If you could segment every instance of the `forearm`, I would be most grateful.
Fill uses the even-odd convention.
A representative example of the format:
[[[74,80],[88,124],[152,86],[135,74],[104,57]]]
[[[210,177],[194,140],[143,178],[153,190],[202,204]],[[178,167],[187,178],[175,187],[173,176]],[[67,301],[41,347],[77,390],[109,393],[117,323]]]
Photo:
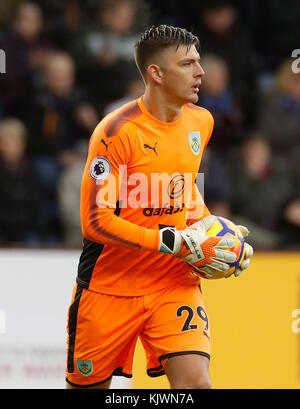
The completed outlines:
[[[112,209],[95,209],[93,213],[88,217],[82,219],[82,228],[84,237],[92,241],[104,244],[108,244],[124,246],[128,246],[136,248],[140,248],[145,250],[158,251],[159,247],[159,230],[145,228],[145,227],[134,224],[115,215]]]

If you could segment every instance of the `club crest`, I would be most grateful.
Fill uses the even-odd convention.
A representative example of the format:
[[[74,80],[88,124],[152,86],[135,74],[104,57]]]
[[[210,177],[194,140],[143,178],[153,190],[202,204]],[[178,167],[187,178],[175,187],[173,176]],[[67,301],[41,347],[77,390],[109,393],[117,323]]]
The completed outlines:
[[[200,151],[201,141],[200,132],[193,132],[188,134],[189,138],[190,145],[192,152],[196,155],[198,155]]]
[[[77,359],[76,362],[78,370],[83,376],[89,376],[93,372],[93,368],[92,361],[90,360],[81,360]]]

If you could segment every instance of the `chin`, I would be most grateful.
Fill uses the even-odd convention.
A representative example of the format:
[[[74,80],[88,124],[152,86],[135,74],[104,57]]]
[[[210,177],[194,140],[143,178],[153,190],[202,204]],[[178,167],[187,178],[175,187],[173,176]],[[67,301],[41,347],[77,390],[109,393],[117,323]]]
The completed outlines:
[[[184,105],[188,103],[191,103],[195,104],[197,103],[199,98],[198,95],[199,94],[194,93],[193,94],[177,97],[178,102],[180,105]]]
[[[196,94],[191,95],[188,101],[188,102],[196,104],[197,103],[199,99],[198,94],[194,93]]]

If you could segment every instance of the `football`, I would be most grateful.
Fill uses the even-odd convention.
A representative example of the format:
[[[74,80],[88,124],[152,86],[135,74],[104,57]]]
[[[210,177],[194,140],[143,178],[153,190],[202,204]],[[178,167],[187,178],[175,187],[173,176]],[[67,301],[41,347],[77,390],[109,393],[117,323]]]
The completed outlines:
[[[243,237],[237,227],[232,222],[225,218],[221,217],[217,217],[217,221],[213,225],[207,232],[206,234],[210,236],[230,236],[234,238],[235,243],[233,247],[226,249],[231,251],[236,254],[236,261],[232,263],[227,263],[231,266],[226,272],[218,271],[211,275],[205,272],[200,271],[196,268],[194,268],[194,272],[199,275],[203,278],[208,279],[215,279],[226,278],[232,275],[243,259],[245,254],[245,241]]]

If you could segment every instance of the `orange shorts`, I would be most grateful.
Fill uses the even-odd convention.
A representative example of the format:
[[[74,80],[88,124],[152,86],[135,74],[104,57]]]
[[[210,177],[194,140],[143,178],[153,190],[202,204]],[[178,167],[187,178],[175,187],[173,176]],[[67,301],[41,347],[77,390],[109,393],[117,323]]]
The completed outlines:
[[[67,361],[67,368],[66,379],[69,383],[80,386],[91,385],[106,381],[113,375],[121,375],[132,378],[132,368],[135,346],[139,336],[144,347],[147,360],[147,372],[149,376],[158,376],[164,374],[164,365],[169,357],[185,354],[199,354],[210,358],[210,331],[208,319],[204,306],[202,292],[198,286],[176,286],[144,296],[134,297],[125,297],[108,295],[94,292],[83,288],[76,284],[74,288],[72,303],[69,309],[68,322]]]

